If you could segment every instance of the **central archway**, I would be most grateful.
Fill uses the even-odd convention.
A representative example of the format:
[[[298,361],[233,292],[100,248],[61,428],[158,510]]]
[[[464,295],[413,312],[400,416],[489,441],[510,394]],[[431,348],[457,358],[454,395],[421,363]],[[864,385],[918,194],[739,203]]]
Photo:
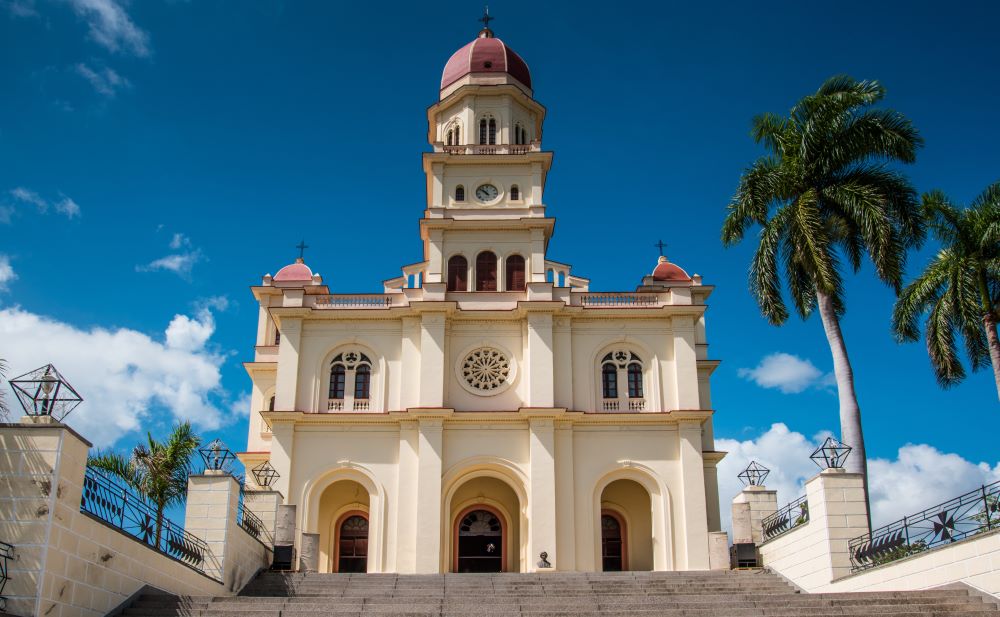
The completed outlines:
[[[503,514],[497,509],[486,504],[476,504],[462,510],[456,519],[453,539],[454,551],[453,571],[460,573],[497,573],[506,571],[507,543],[507,531],[509,527]]]

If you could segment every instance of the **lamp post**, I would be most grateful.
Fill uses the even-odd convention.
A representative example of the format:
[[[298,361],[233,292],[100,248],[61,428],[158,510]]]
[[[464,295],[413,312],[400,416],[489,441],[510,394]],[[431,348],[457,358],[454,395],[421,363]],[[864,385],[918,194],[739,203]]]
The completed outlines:
[[[77,392],[63,377],[51,363],[10,380],[11,387],[26,415],[32,417],[50,417],[60,422],[84,400]]]
[[[822,469],[838,469],[843,468],[844,463],[852,450],[851,447],[831,437],[827,437],[823,444],[812,453],[809,457]]]

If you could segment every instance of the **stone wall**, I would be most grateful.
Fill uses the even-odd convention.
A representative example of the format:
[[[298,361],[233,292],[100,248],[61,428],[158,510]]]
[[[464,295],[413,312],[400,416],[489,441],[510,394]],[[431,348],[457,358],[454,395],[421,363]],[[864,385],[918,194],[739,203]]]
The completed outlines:
[[[147,585],[178,595],[231,595],[269,560],[269,549],[235,525],[235,518],[218,512],[216,517],[233,521],[227,570],[217,580],[158,552],[120,530],[79,510],[89,443],[63,424],[37,422],[0,425],[0,539],[14,545],[15,558],[10,565],[10,580],[4,593],[8,596],[7,611],[16,616],[43,615],[47,617],[96,617],[105,615]]]

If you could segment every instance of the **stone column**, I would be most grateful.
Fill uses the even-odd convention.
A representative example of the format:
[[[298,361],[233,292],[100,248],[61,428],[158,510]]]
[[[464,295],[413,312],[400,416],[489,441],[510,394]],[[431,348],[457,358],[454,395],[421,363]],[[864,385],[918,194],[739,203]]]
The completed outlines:
[[[571,421],[556,419],[555,424],[556,459],[555,468],[556,488],[557,551],[553,554],[559,556],[559,567],[565,570],[578,570],[576,551],[576,524],[574,463],[573,426]]]
[[[714,531],[709,533],[709,553],[710,569],[715,570],[726,570],[730,569],[730,560],[728,540],[728,534],[723,531]]]
[[[275,530],[275,545],[293,545],[295,541],[297,518],[296,514],[297,507],[294,505],[278,505],[277,512]]]
[[[678,424],[680,459],[683,497],[682,501],[684,537],[682,541],[683,549],[680,560],[683,569],[692,570],[702,570],[709,569],[708,542],[708,518],[705,488],[704,464],[701,446],[702,442],[701,425],[700,420],[681,420]]]
[[[77,583],[66,571],[68,561],[77,554],[77,535],[69,527],[79,513],[86,461],[90,444],[70,428],[47,417],[26,417],[20,423],[0,427],[0,539],[14,545],[15,558],[9,565],[10,580],[4,591],[8,600],[6,610],[13,615],[44,615],[69,610]]]
[[[825,552],[828,556],[829,580],[835,580],[851,573],[849,541],[868,532],[868,512],[864,494],[863,475],[855,473],[849,473],[842,469],[826,469],[806,482],[806,491],[809,508],[810,525],[818,522],[825,531]]]
[[[436,409],[412,409],[408,411],[418,419],[417,499],[415,569],[416,573],[427,574],[440,572],[442,567],[441,546],[441,536],[443,524],[441,502],[443,421],[452,410]]]
[[[749,543],[760,545],[763,541],[761,521],[777,511],[777,495],[775,490],[769,490],[763,486],[748,486],[732,499],[732,520],[733,540],[734,544]]]
[[[316,533],[302,533],[301,538],[299,556],[299,572],[318,572],[319,562],[319,548],[320,534]]]
[[[225,582],[226,553],[228,534],[235,527],[239,498],[239,484],[232,475],[221,471],[206,470],[202,475],[193,475],[189,477],[184,530],[206,542],[212,558],[205,558],[205,573]]]
[[[421,321],[420,352],[420,403],[421,407],[438,408],[442,407],[444,396],[445,332],[446,318],[444,313],[423,313]]]
[[[524,367],[528,384],[528,406],[538,408],[552,408],[554,403],[553,360],[553,319],[551,313],[529,313],[527,317],[527,360]]]
[[[297,390],[299,354],[301,339],[302,319],[286,317],[281,320],[281,340],[279,344],[275,399],[275,409],[279,411],[292,411],[297,410],[296,400]]]
[[[528,530],[529,539],[527,561],[528,571],[535,571],[540,560],[539,556],[542,551],[548,553],[547,560],[555,571],[558,567],[556,515],[555,444],[554,417],[560,415],[561,410],[533,410],[522,410],[529,418],[529,453]]]
[[[418,511],[417,504],[419,474],[419,438],[418,423],[414,421],[401,421],[400,426],[400,434],[398,468],[399,477],[398,484],[398,497],[391,506],[397,509],[396,521],[397,527],[396,571],[402,574],[411,574],[416,572],[416,552]]]

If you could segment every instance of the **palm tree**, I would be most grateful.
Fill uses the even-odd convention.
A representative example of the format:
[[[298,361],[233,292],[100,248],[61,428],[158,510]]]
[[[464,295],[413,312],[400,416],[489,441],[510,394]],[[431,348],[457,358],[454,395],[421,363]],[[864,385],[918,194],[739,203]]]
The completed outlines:
[[[922,273],[902,291],[893,312],[893,328],[899,341],[915,341],[920,337],[919,318],[926,314],[926,345],[936,377],[942,386],[949,387],[961,381],[966,375],[957,351],[956,335],[961,335],[973,372],[991,362],[998,394],[1000,398],[1000,341],[996,330],[1000,311],[1000,181],[986,188],[967,209],[961,210],[952,205],[942,192],[934,191],[923,196],[923,210],[932,234],[941,244],[942,248]]]
[[[906,177],[886,165],[896,162],[912,163],[923,140],[909,120],[896,111],[871,107],[885,96],[885,88],[875,81],[858,81],[845,75],[828,79],[815,94],[804,97],[792,109],[787,118],[768,113],[753,119],[751,136],[769,151],[744,172],[723,224],[722,241],[728,247],[740,242],[751,225],[761,225],[759,242],[749,270],[749,286],[764,316],[774,325],[784,324],[789,315],[782,293],[782,272],[797,313],[805,320],[817,309],[831,350],[839,398],[841,439],[854,449],[846,464],[847,470],[863,474],[867,499],[867,467],[860,412],[852,369],[840,323],[845,311],[842,272],[844,261],[857,273],[866,254],[880,279],[899,291],[908,246],[920,245],[925,234],[916,196]]]
[[[136,444],[128,458],[121,454],[112,452],[100,453],[90,458],[88,465],[120,477],[129,487],[150,500],[156,508],[155,546],[159,546],[166,508],[183,500],[186,494],[188,478],[191,470],[191,460],[201,442],[200,437],[193,433],[190,423],[186,422],[175,426],[165,442],[156,441],[151,434],[147,434],[148,444]]]

